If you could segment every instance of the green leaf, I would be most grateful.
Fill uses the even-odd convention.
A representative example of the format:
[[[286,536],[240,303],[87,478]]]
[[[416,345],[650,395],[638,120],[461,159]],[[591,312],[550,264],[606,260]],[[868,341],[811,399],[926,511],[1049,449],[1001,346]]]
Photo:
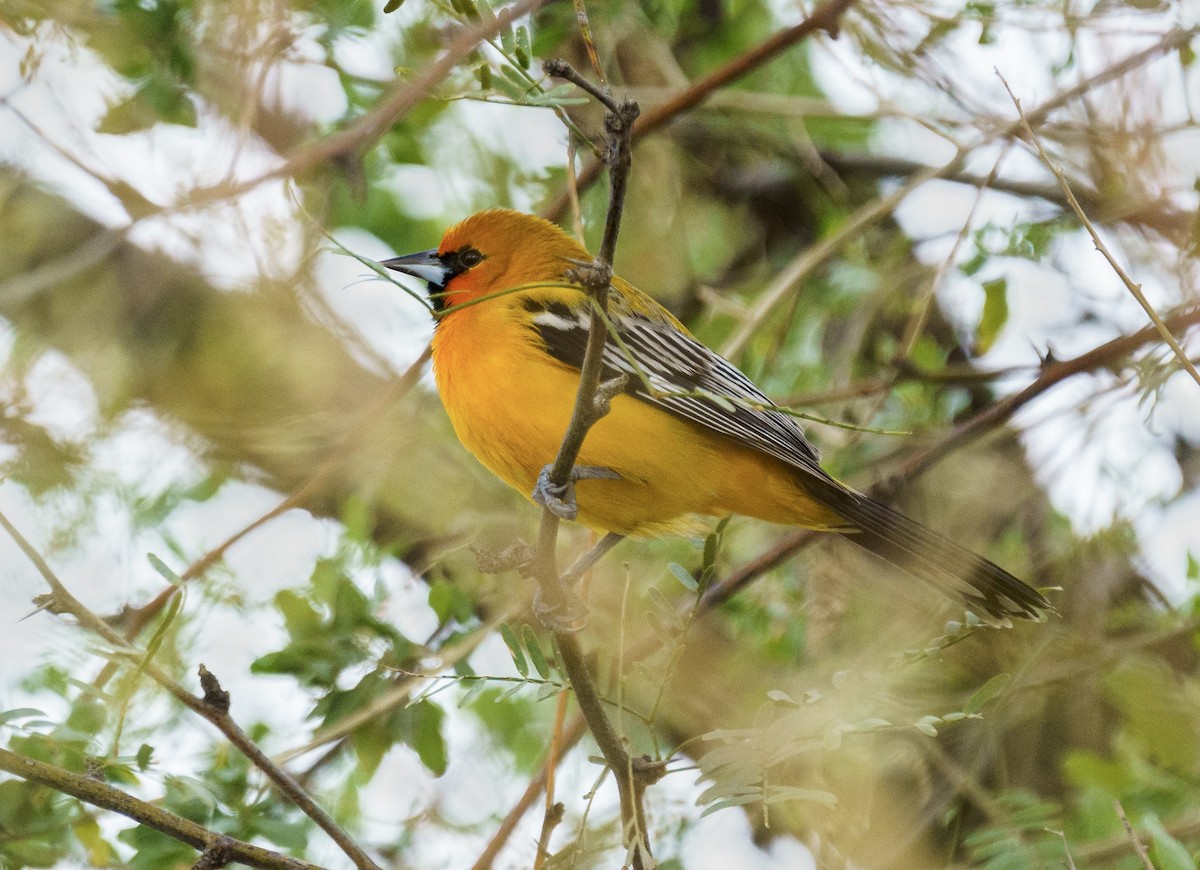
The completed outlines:
[[[397,10],[403,5],[404,0],[387,0],[383,9],[384,14],[388,14]]]
[[[1197,866],[1187,848],[1170,834],[1154,814],[1148,814],[1142,820],[1142,825],[1151,836],[1150,857],[1155,870],[1197,870]]]
[[[522,626],[522,639],[529,658],[538,674],[543,679],[549,679],[551,675],[551,670],[546,657],[541,649],[536,635],[531,627],[526,624]]]
[[[1009,311],[1007,297],[1007,279],[1000,278],[982,283],[985,296],[983,312],[975,337],[975,349],[978,354],[984,354],[991,348],[1008,319]]]
[[[671,562],[668,566],[670,573],[686,588],[692,592],[696,592],[699,588],[699,583],[691,573],[681,565]]]
[[[515,633],[507,623],[502,623],[499,628],[500,635],[508,648],[518,673],[523,677],[529,677],[529,666],[522,648]]]
[[[990,701],[1000,695],[1008,685],[1011,679],[1010,674],[1002,673],[992,677],[973,693],[963,706],[963,712],[969,715],[977,713]]]
[[[525,69],[530,68],[531,57],[530,38],[528,29],[525,25],[521,25],[516,30],[515,37],[515,57],[518,63]]]
[[[15,720],[24,718],[39,717],[45,718],[46,714],[42,711],[35,708],[23,707],[25,708],[14,708],[6,711],[0,712],[0,725],[4,725]]]
[[[182,581],[179,575],[152,552],[147,554],[147,558],[152,567],[169,583],[176,586],[181,585]]]

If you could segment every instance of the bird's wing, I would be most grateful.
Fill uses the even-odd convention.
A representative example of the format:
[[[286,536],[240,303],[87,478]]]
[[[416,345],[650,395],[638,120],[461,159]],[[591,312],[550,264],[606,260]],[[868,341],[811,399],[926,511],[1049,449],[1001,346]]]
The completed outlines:
[[[635,312],[617,303],[608,314],[619,340],[609,334],[603,356],[604,378],[628,374],[627,393],[689,421],[761,451],[822,479],[828,479],[819,466],[819,455],[794,418],[774,409],[774,403],[732,364],[677,327],[663,314]],[[590,308],[532,299],[524,301],[540,342],[548,354],[560,362],[577,369],[582,367],[590,322]]]

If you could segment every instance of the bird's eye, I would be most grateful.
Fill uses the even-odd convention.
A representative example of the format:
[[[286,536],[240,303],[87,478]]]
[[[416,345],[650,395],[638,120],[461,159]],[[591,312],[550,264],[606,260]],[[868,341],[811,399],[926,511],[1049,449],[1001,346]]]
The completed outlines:
[[[469,269],[479,264],[484,259],[484,255],[476,249],[471,246],[460,251],[458,257],[459,262],[464,269]]]

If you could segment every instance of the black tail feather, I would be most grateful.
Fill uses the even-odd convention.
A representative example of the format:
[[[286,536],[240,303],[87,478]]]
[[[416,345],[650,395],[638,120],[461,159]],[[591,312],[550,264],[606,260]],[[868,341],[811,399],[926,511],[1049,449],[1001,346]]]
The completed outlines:
[[[919,578],[930,582],[946,594],[961,597],[972,610],[981,610],[998,620],[1012,617],[1037,619],[1054,609],[1042,594],[1000,567],[901,514],[865,496],[844,488],[832,481],[820,481],[820,500],[832,507],[856,529],[848,532],[847,539]]]

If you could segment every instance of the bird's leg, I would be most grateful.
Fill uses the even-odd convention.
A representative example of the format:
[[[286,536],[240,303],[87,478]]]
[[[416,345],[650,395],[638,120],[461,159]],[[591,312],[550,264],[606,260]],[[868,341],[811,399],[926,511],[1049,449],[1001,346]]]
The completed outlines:
[[[588,610],[585,602],[573,589],[564,586],[560,593],[561,599],[558,603],[547,602],[542,595],[540,587],[535,589],[532,605],[533,613],[544,627],[553,632],[576,633],[586,626],[588,619]]]
[[[550,479],[552,465],[546,465],[541,471],[531,496],[533,501],[549,510],[560,519],[575,520],[578,511],[575,498],[574,481],[589,479],[620,479],[620,474],[608,468],[597,466],[577,465],[572,468],[567,482],[562,485],[555,485]]]
[[[578,579],[623,539],[623,535],[610,532],[575,561],[561,576],[561,602],[555,605],[547,603],[542,597],[540,588],[535,590],[532,606],[534,613],[542,624],[552,631],[577,632],[586,626],[588,614],[586,604],[573,588]]]
[[[576,581],[622,540],[626,536],[613,532],[609,532],[605,536],[582,555],[562,574],[563,583],[568,587],[573,586]]]

